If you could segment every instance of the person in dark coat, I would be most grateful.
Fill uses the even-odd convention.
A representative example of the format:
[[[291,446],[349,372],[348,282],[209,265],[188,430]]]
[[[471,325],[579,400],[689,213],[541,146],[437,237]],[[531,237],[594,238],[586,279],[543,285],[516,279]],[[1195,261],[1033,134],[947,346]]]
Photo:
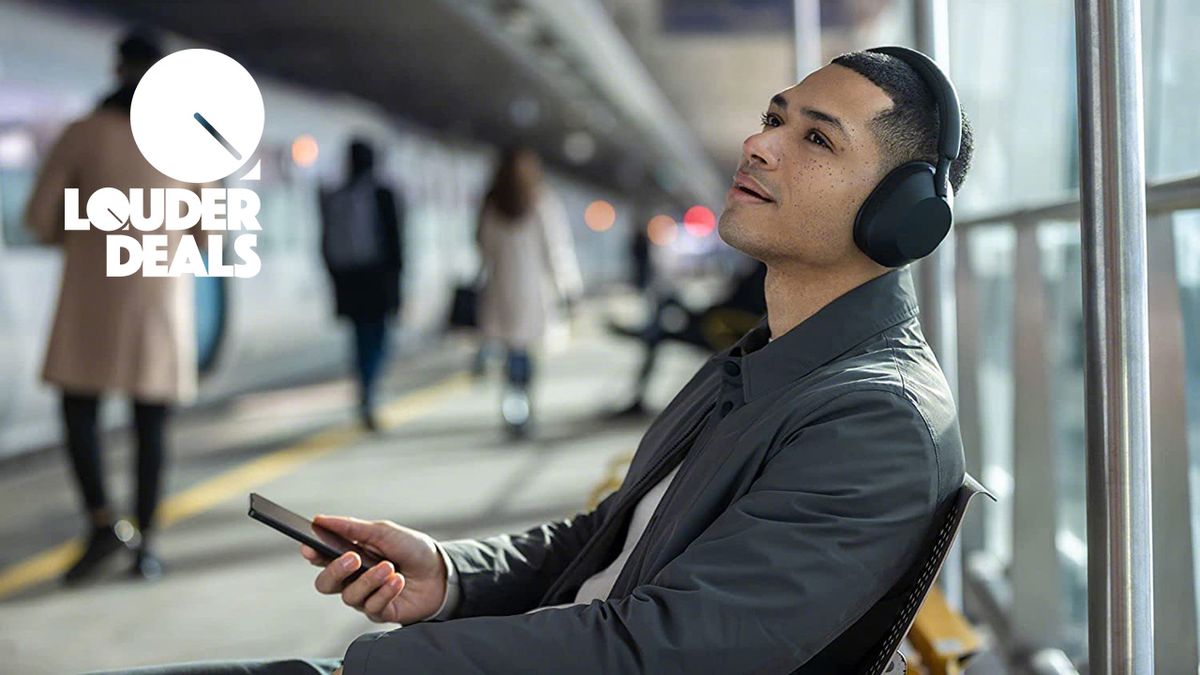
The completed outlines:
[[[628,242],[628,248],[630,263],[630,279],[635,290],[644,294],[649,290],[654,277],[654,269],[650,249],[650,240],[646,228],[636,227],[631,229],[631,236]],[[644,217],[638,222],[648,222],[650,218],[647,212],[643,210]]]
[[[764,288],[767,267],[758,261],[754,263],[734,276],[727,294],[710,306],[696,310],[685,305],[673,291],[665,291],[656,301],[649,320],[643,327],[629,328],[610,322],[609,329],[616,334],[638,339],[643,345],[643,358],[635,381],[633,401],[608,416],[615,418],[644,416],[651,413],[644,403],[651,374],[657,361],[660,346],[666,341],[676,341],[712,352],[727,348],[752,327],[766,311]]]
[[[381,183],[374,173],[374,149],[366,142],[358,138],[349,145],[348,163],[349,177],[344,185],[323,196],[322,255],[331,278],[337,315],[347,318],[353,326],[355,365],[359,386],[359,411],[363,426],[376,431],[378,424],[375,413],[375,387],[386,357],[389,319],[397,314],[401,306],[401,277],[403,269],[403,203],[391,189]]]

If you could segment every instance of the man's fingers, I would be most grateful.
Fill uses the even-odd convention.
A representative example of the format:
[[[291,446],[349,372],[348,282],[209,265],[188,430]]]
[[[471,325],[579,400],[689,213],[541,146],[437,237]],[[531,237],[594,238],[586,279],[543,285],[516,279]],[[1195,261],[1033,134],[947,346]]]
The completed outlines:
[[[300,544],[300,549],[301,555],[312,564],[319,567],[326,567],[331,561],[312,548],[304,544]]]
[[[368,597],[378,589],[394,571],[394,566],[389,561],[384,561],[373,567],[343,589],[341,595],[343,600],[347,605],[358,609],[362,609]]]
[[[356,518],[349,517],[317,515],[313,520],[314,524],[334,532],[352,541],[368,543],[378,538],[374,523]]]
[[[316,578],[315,586],[318,591],[324,594],[337,594],[341,592],[344,580],[362,565],[357,553],[349,552],[339,557],[327,566]]]
[[[378,617],[382,620],[386,621],[385,611],[393,600],[400,595],[406,582],[402,574],[392,572],[385,581],[366,601],[363,608],[367,616]]]

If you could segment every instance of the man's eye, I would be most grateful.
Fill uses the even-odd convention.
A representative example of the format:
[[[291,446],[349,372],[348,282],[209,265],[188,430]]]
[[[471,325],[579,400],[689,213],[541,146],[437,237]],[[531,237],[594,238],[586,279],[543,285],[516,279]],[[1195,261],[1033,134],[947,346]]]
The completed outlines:
[[[830,148],[828,142],[815,130],[811,130],[805,138],[808,140],[826,148]]]
[[[776,113],[763,113],[761,117],[761,125],[764,127],[774,127],[779,126],[782,122]]]

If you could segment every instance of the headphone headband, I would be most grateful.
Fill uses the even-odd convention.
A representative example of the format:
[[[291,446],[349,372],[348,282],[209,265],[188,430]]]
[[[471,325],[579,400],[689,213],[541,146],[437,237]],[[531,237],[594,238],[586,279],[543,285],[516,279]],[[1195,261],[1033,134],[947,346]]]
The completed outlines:
[[[933,60],[919,51],[899,46],[886,46],[869,49],[865,51],[888,55],[898,59],[912,67],[930,90],[938,106],[939,118],[938,151],[935,178],[935,188],[939,196],[949,199],[951,194],[949,175],[950,164],[959,156],[961,141],[961,115],[957,93],[952,83]]]

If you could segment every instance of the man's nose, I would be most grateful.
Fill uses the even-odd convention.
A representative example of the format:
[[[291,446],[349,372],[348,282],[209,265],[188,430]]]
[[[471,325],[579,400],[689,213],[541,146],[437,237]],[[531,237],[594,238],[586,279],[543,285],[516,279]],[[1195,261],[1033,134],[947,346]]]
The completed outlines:
[[[750,136],[744,140],[742,150],[743,164],[756,165],[765,169],[774,169],[778,162],[778,154],[774,146],[774,139],[770,138],[771,134],[764,131]]]

